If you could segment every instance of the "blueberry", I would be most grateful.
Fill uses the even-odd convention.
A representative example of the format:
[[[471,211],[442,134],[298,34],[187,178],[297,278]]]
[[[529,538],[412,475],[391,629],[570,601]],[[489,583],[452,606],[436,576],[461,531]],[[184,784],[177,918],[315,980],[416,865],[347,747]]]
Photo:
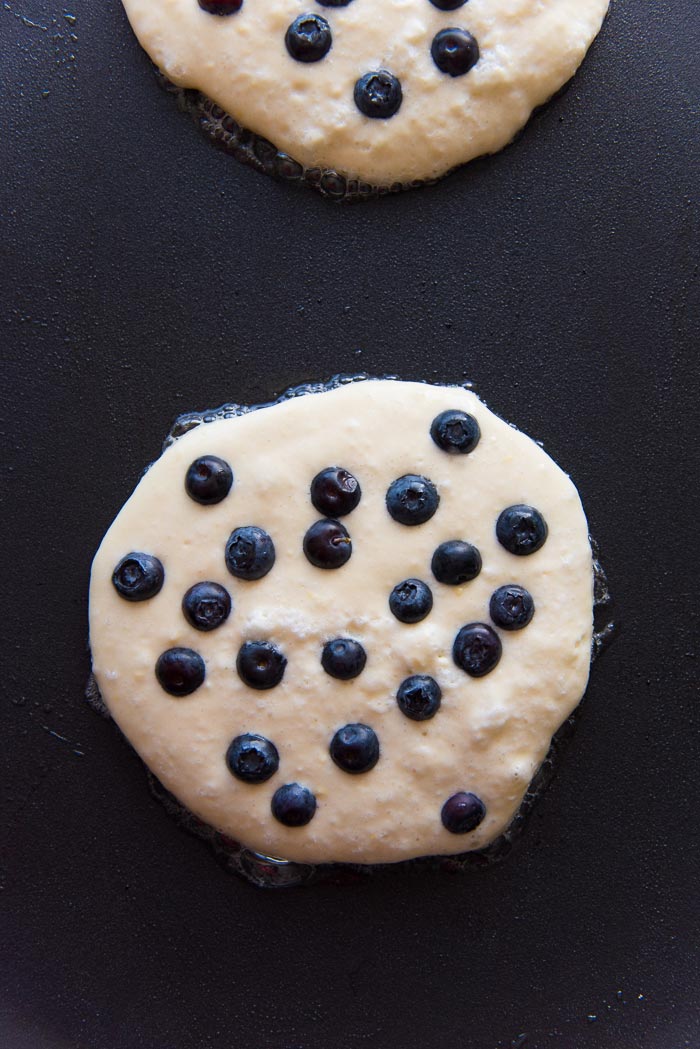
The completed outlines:
[[[439,9],[445,11],[449,11],[457,9],[462,6],[468,1],[466,0],[429,0],[433,5]]]
[[[398,584],[393,588],[389,600],[390,610],[398,620],[404,623],[416,623],[424,619],[431,611],[433,604],[432,593],[428,585],[418,579],[410,578]]]
[[[342,567],[350,558],[352,551],[352,545],[350,537],[346,529],[337,521],[329,519],[324,519],[317,522],[308,529],[303,541],[303,547],[306,557],[314,566],[324,569],[336,569]]]
[[[436,549],[433,555],[431,565],[433,574],[437,581],[444,584],[455,586],[471,581],[479,575],[482,565],[482,560],[478,549],[468,542],[457,540],[451,540],[441,544]]]
[[[263,641],[247,641],[241,647],[237,656],[236,667],[241,680],[250,687],[259,690],[268,690],[279,684],[283,677],[287,663],[287,659],[272,643]]]
[[[310,490],[311,500],[315,508],[322,514],[328,517],[335,518],[346,515],[356,508],[361,498],[361,490],[357,479],[348,471],[339,467],[328,467],[317,474],[312,481]]]
[[[338,638],[327,642],[322,651],[321,662],[324,670],[332,677],[342,680],[349,680],[358,676],[363,670],[366,664],[366,654],[362,645],[357,641],[346,638]]]
[[[482,801],[474,794],[470,792],[459,792],[450,797],[444,804],[441,811],[441,819],[444,827],[450,832],[456,834],[462,834],[470,832],[480,825],[486,814],[486,809]]]
[[[431,55],[435,64],[440,71],[452,77],[464,75],[478,62],[480,55],[478,44],[473,35],[467,31],[459,28],[446,28],[436,33],[431,46]]]
[[[199,6],[208,13],[222,16],[236,13],[242,6],[243,0],[198,0]]]
[[[256,580],[265,576],[272,569],[276,557],[274,544],[268,533],[256,526],[244,526],[235,529],[228,539],[225,550],[226,565],[230,573],[236,577],[247,580]]]
[[[491,597],[489,609],[491,618],[495,624],[505,630],[513,631],[522,629],[529,624],[533,617],[535,609],[533,598],[525,588],[515,584],[508,584],[497,589]]]
[[[277,749],[272,742],[262,736],[254,734],[244,734],[236,737],[229,746],[226,755],[226,762],[231,773],[239,779],[249,783],[261,783],[266,781],[277,771],[279,764],[279,755]]]
[[[332,36],[329,24],[322,16],[314,14],[302,14],[295,19],[286,31],[285,40],[286,47],[291,57],[301,62],[308,63],[319,61],[327,54],[332,45]]]
[[[467,454],[474,450],[478,443],[481,435],[478,423],[474,417],[462,411],[456,410],[447,410],[436,416],[432,423],[430,432],[433,440],[440,449],[450,454]]]
[[[354,774],[358,774],[370,771],[377,763],[380,753],[379,741],[373,729],[366,725],[357,723],[346,725],[335,733],[330,745],[330,755],[335,764],[344,771]]]
[[[163,652],[158,658],[155,669],[156,676],[163,689],[171,695],[180,697],[191,694],[203,683],[205,676],[205,663],[201,656],[193,650],[185,647],[174,647]]]
[[[381,70],[374,72],[367,73],[357,80],[354,89],[354,100],[358,109],[366,116],[371,118],[384,119],[390,118],[399,110],[402,100],[402,91],[400,82],[395,76],[386,71]]]
[[[423,721],[433,718],[440,707],[442,695],[440,687],[434,679],[427,675],[414,675],[405,679],[401,684],[397,693],[397,703],[403,714],[414,721]]]
[[[499,637],[491,627],[482,623],[470,623],[461,628],[456,637],[453,646],[453,659],[456,665],[473,677],[481,677],[493,670],[500,660],[502,649]]]
[[[310,822],[314,815],[317,807],[316,799],[311,791],[297,783],[290,783],[282,786],[274,793],[271,804],[272,814],[278,821],[287,826],[292,827],[304,826]]]
[[[140,602],[153,597],[159,593],[163,585],[164,579],[164,571],[163,566],[159,559],[152,555],[140,552],[131,552],[120,560],[113,573],[112,583],[121,597],[132,602]]]
[[[414,474],[406,474],[391,483],[386,495],[386,504],[391,517],[398,522],[405,525],[414,526],[424,523],[434,516],[439,504],[439,496],[435,485],[428,479],[422,476]]]
[[[224,587],[214,582],[205,581],[195,584],[185,594],[182,603],[183,614],[192,627],[201,631],[210,631],[221,625],[229,616],[231,609],[231,600],[230,596]]]
[[[198,503],[205,505],[211,505],[219,503],[229,494],[233,481],[233,474],[229,464],[217,456],[207,455],[196,459],[188,469],[185,480],[185,487],[189,496]]]
[[[347,6],[352,0],[318,0],[316,1],[325,7],[336,7]]]
[[[540,512],[531,506],[523,504],[517,504],[504,509],[498,519],[496,526],[497,537],[502,546],[511,553],[520,556],[526,556],[536,552],[543,546],[548,534],[548,529],[545,521]]]

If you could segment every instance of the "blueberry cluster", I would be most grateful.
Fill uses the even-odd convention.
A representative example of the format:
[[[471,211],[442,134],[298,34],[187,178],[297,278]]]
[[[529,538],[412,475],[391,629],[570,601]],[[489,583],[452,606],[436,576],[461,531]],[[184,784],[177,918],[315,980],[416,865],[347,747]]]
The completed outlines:
[[[235,737],[226,751],[225,760],[232,775],[247,784],[260,784],[266,782],[279,770],[279,751],[272,741],[258,734],[247,733]],[[351,775],[365,774],[374,768],[380,757],[379,741],[372,727],[361,723],[349,723],[338,729],[334,734],[329,745],[330,757],[338,768]],[[317,801],[312,791],[297,782],[282,784],[274,793],[271,800],[271,810],[274,817],[289,828],[307,825],[316,813]],[[482,821],[486,812],[483,802],[473,793],[459,792],[445,802],[441,811],[441,820],[446,829],[455,834],[466,833],[476,828]],[[429,705],[439,704],[439,690],[431,678],[421,679],[417,677],[406,681],[400,690],[401,702],[411,705],[412,717],[420,721],[432,716]]]
[[[342,567],[349,559],[352,553],[352,543],[348,530],[336,519],[350,514],[358,505],[362,495],[360,485],[352,473],[342,467],[329,467],[318,473],[311,482],[310,491],[311,502],[316,510],[325,516],[308,529],[303,541],[303,550],[310,563],[321,569],[336,569]]]
[[[362,497],[361,485],[351,471],[335,465],[318,472],[308,490],[313,507],[324,516],[307,530],[302,547],[309,562],[320,569],[340,568],[352,555],[352,543],[346,528],[338,521],[356,509]],[[495,589],[489,601],[491,623],[471,622],[461,628],[453,641],[452,654],[455,664],[474,679],[494,670],[502,655],[502,642],[494,626],[506,632],[524,629],[533,618],[535,607],[531,593],[513,582]],[[266,576],[275,564],[275,546],[270,534],[255,524],[236,527],[225,544],[224,557],[228,572],[237,579],[253,582]],[[440,497],[434,482],[419,474],[406,474],[391,482],[386,493],[386,508],[393,521],[414,528],[430,520],[439,509]],[[494,527],[498,541],[509,553],[520,557],[536,553],[547,539],[547,525],[541,513],[531,505],[515,504],[502,510]],[[232,775],[249,784],[264,783],[279,770],[279,753],[274,743],[262,736],[249,733],[235,737],[224,756]],[[380,759],[380,744],[374,729],[362,723],[351,723],[337,729],[329,743],[329,755],[337,767],[352,775],[369,772]],[[135,551],[121,558],[111,578],[118,595],[130,602],[141,602],[155,597],[164,585],[165,569],[154,554]],[[248,639],[240,646],[235,667],[241,681],[255,691],[275,688],[284,678],[287,656],[269,640]],[[160,654],[155,666],[155,676],[165,692],[177,698],[193,694],[205,681],[206,667],[202,656],[190,647],[173,647]],[[190,586],[182,600],[182,614],[193,629],[208,633],[225,623],[233,608],[230,593],[219,583],[207,579]],[[184,486],[189,498],[204,507],[219,504],[229,493],[235,480],[230,464],[215,455],[196,458],[186,472]],[[467,541],[455,539],[441,543],[432,554],[431,571],[437,583],[458,587],[478,577],[483,564],[479,550]],[[431,423],[430,436],[437,447],[450,456],[473,453],[481,437],[477,420],[462,411],[441,412]],[[440,709],[442,693],[439,683],[429,675],[413,674],[400,683],[395,703],[405,718],[419,722],[433,719]],[[336,637],[325,642],[319,658],[323,670],[333,678],[348,682],[363,673],[368,657],[361,643],[354,638]],[[389,608],[399,622],[412,625],[424,619],[434,606],[431,588],[421,579],[409,578],[395,585],[389,597]],[[317,799],[309,789],[297,783],[287,783],[274,792],[271,805],[274,817],[286,826],[304,826],[314,817]],[[467,833],[483,820],[486,808],[476,794],[461,792],[447,799],[440,814],[444,826],[453,833]]]
[[[225,761],[233,776],[247,784],[261,784],[270,779],[279,769],[279,752],[274,743],[261,735],[247,733],[235,737],[227,749]],[[348,724],[337,730],[330,741],[329,752],[333,761],[341,770],[354,775],[370,772],[380,758],[379,742],[373,728],[360,723]],[[285,826],[296,827],[307,825],[315,815],[317,804],[316,796],[306,787],[296,782],[283,784],[276,789],[271,800],[271,810],[274,817]],[[444,828],[455,834],[466,833],[476,828],[482,821],[487,811],[483,803],[474,793],[460,792],[448,798],[441,809],[441,818]]]
[[[397,113],[402,103],[403,95],[400,80],[389,71],[381,69],[367,72],[360,76],[354,85],[353,96],[356,107],[365,116],[375,119],[388,119]],[[311,12],[297,16],[285,32],[285,45],[290,56],[298,62],[311,63],[322,61],[333,46],[332,30],[328,20],[319,14]],[[473,35],[463,28],[451,27],[440,30],[433,39],[430,50],[433,61],[440,72],[451,77],[463,76],[478,62],[480,55],[478,43]],[[235,14],[243,6],[243,0],[198,0],[199,6],[208,13],[223,16]],[[452,11],[462,6],[467,0],[429,0],[433,5],[443,11]],[[352,0],[317,0],[322,7],[346,7]]]
[[[435,485],[426,477],[408,474],[394,481],[387,491],[387,509],[394,520],[403,525],[414,526],[425,523],[437,512],[440,499]],[[502,644],[496,631],[489,624],[474,622],[462,627],[454,640],[452,652],[454,663],[472,677],[482,677],[495,668],[501,658]],[[532,506],[517,504],[504,509],[496,522],[496,537],[503,547],[515,556],[526,556],[539,550],[547,538],[547,525],[541,513]],[[482,567],[480,551],[468,541],[457,539],[444,542],[433,552],[431,569],[436,582],[453,586],[462,585],[478,577]],[[482,435],[476,418],[458,410],[448,410],[439,414],[432,422],[430,434],[438,448],[450,455],[465,455],[474,451]],[[496,626],[509,631],[521,629],[529,623],[534,613],[534,601],[528,591],[515,583],[498,588],[492,595],[489,606],[490,618]],[[410,578],[396,584],[389,598],[390,610],[400,622],[414,624],[426,618],[433,608],[432,590],[422,579]],[[455,6],[454,0],[441,0],[440,6],[451,3]]]

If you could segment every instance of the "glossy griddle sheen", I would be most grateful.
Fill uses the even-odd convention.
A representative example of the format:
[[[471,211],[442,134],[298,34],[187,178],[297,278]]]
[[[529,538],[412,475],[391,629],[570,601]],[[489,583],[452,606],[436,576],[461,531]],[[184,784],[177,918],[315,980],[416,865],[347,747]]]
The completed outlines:
[[[700,1042],[697,800],[700,770],[697,640],[697,455],[697,135],[698,19],[696,0],[619,0],[572,88],[542,113],[509,151],[459,172],[435,187],[346,209],[271,181],[214,150],[158,87],[117,3],[10,0],[0,10],[2,279],[4,564],[2,842],[0,1045],[12,1049],[453,1049],[696,1049]],[[87,572],[96,546],[178,413],[231,400],[260,402],[294,383],[357,369],[439,380],[471,378],[490,406],[536,438],[575,479],[607,566],[623,630],[596,667],[574,739],[518,846],[504,864],[460,876],[409,868],[281,892],[263,892],[224,873],[201,842],[181,831],[148,792],[143,767],[115,729],[85,705]]]

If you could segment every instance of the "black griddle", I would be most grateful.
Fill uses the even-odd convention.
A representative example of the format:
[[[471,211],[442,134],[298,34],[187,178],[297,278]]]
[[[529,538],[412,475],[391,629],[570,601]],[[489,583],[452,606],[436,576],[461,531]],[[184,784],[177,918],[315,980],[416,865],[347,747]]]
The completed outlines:
[[[222,1049],[696,1049],[700,1044],[698,789],[700,785],[697,578],[698,229],[700,18],[694,0],[613,0],[612,16],[569,90],[538,114],[515,145],[430,187],[347,208],[271,180],[215,150],[157,85],[117,3],[9,0],[0,10],[2,280],[4,571],[0,1044],[8,1049]],[[294,384],[362,370],[447,382],[471,379],[490,407],[542,442],[578,485],[615,594],[620,634],[595,668],[574,737],[517,846],[503,864],[457,874],[411,867],[276,892],[259,890],[223,871],[202,842],[182,831],[148,791],[142,765],[114,728],[87,707],[87,582],[92,553],[178,414],[230,401],[261,402]]]

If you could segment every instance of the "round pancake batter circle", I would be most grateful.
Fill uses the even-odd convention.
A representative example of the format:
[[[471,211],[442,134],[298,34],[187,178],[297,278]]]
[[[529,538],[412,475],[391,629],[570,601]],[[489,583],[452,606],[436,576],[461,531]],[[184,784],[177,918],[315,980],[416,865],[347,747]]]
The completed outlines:
[[[90,636],[94,672],[106,706],[130,742],[163,785],[200,819],[256,852],[298,861],[376,863],[481,849],[505,832],[547,751],[551,737],[579,702],[587,685],[591,650],[593,594],[592,557],[585,516],[573,482],[537,444],[493,414],[475,394],[462,388],[372,379],[282,401],[242,415],[198,425],[177,439],[148,470],[106,534],[93,563],[90,594]],[[339,567],[319,568],[304,555],[304,537],[320,516],[311,496],[313,480],[325,471],[355,478],[361,497],[342,518],[353,552]],[[224,499],[208,504],[193,498],[185,484],[191,464],[213,456],[230,467],[231,485]],[[420,490],[408,489],[420,523],[396,521],[386,503],[395,480],[413,475],[427,479],[440,498],[434,513],[424,520]],[[238,528],[256,557],[263,535],[275,549],[265,573],[232,574],[227,563],[227,543]],[[418,579],[433,595],[430,610],[418,621],[401,621],[388,604],[397,583]],[[448,412],[470,417],[481,436],[460,452],[446,451],[433,437],[435,419]],[[456,541],[470,552],[470,571],[439,581],[432,569],[435,552]],[[130,600],[113,581],[115,570],[128,557],[131,575],[160,569],[146,599]],[[216,597],[211,630],[191,621],[185,597],[202,584],[202,593]],[[532,544],[532,519],[546,523],[546,538]],[[498,533],[497,522],[508,509],[511,531]],[[245,740],[245,760],[231,754]],[[329,645],[340,665],[328,662]]]

